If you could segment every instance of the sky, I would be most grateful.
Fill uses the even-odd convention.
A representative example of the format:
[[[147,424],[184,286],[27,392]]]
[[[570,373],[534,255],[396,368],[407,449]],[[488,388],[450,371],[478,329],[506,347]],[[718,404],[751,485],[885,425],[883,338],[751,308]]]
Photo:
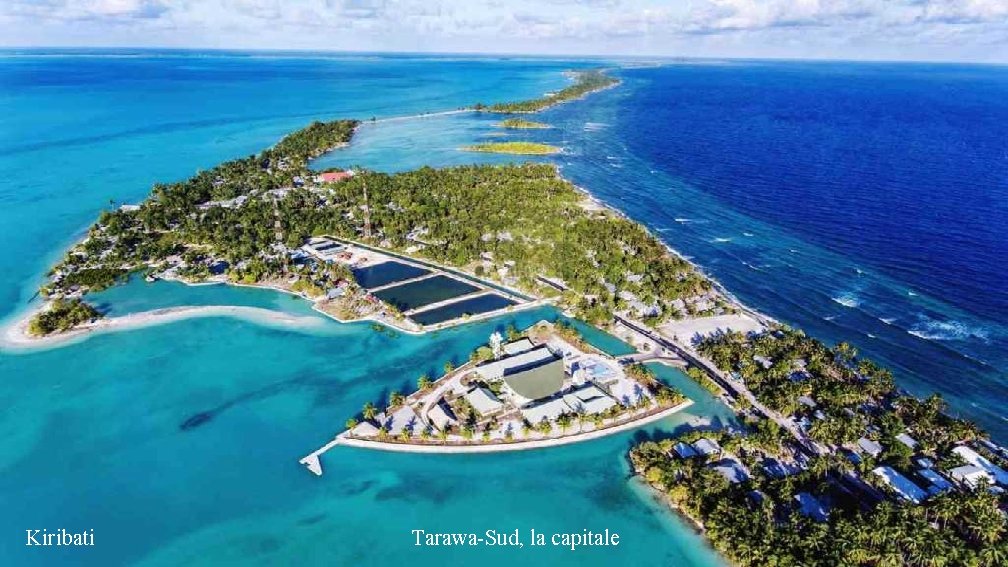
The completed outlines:
[[[1008,0],[1,0],[0,5],[0,47],[146,47],[414,52],[561,54],[574,55],[962,61],[1008,63]]]

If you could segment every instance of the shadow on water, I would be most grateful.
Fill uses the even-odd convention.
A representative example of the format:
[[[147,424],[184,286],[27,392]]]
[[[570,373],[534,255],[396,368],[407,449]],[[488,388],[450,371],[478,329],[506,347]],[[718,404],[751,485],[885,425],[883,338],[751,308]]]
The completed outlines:
[[[312,376],[303,375],[262,387],[242,394],[222,403],[211,409],[195,413],[182,422],[179,426],[180,430],[185,431],[197,428],[206,424],[225,411],[241,404],[268,398],[293,388],[310,387],[322,389],[331,385],[333,381],[320,379]]]

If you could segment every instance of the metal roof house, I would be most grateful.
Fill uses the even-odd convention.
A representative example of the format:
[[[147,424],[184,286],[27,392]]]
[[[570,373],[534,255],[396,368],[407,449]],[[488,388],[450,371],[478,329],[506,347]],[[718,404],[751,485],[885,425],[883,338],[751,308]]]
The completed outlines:
[[[821,522],[828,521],[829,511],[820,500],[810,493],[806,492],[800,492],[793,497],[798,506],[799,513],[816,521]]]
[[[597,387],[593,385],[587,385],[562,396],[564,400],[573,410],[588,415],[597,414],[601,414],[618,404],[613,398]]]
[[[700,455],[709,456],[719,454],[721,450],[720,446],[715,441],[705,438],[701,438],[693,443],[692,446]]]
[[[997,484],[1008,486],[1008,472],[1003,469],[975,451],[971,448],[965,445],[961,445],[954,448],[952,451],[964,459],[967,463],[980,468],[987,472]]]
[[[500,410],[504,407],[502,403],[493,392],[484,387],[477,387],[465,394],[465,398],[481,416],[492,414]]]
[[[877,442],[866,438],[862,438],[857,441],[857,444],[862,451],[873,457],[876,457],[882,453],[883,447]]]
[[[547,348],[544,346],[507,357],[478,366],[474,371],[486,380],[495,380],[502,379],[505,375],[519,372],[523,370],[544,364],[553,360],[560,360]]]
[[[919,505],[927,496],[926,492],[903,475],[891,467],[887,466],[880,466],[871,471],[878,476],[896,492],[900,496],[906,500]]]

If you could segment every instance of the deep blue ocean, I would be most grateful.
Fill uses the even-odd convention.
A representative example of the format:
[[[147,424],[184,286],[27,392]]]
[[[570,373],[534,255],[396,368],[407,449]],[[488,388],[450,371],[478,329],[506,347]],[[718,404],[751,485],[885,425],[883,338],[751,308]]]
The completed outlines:
[[[219,161],[255,152],[312,119],[392,117],[535,96],[565,85],[565,69],[616,65],[623,85],[541,114],[555,129],[505,135],[554,142],[566,148],[556,159],[565,176],[648,227],[751,305],[830,342],[844,339],[894,368],[900,385],[916,393],[943,392],[954,409],[1008,442],[1008,267],[1008,68],[947,65],[703,61],[655,65],[545,59],[208,52],[0,51],[0,319],[24,313],[45,271],[110,202],[139,202],[154,182],[181,178]],[[541,309],[418,337],[375,331],[367,324],[343,325],[315,316],[301,300],[267,291],[134,282],[99,295],[101,306],[118,314],[172,305],[252,305],[319,319],[305,328],[282,328],[236,318],[196,319],[106,335],[43,351],[0,353],[0,564],[304,564],[382,564],[719,565],[719,561],[697,536],[631,479],[624,455],[635,436],[672,431],[699,417],[724,424],[731,413],[676,370],[655,369],[698,402],[690,411],[644,431],[542,452],[470,457],[409,456],[338,448],[326,455],[322,479],[305,472],[296,460],[328,439],[367,400],[378,402],[392,389],[407,389],[420,373],[462,358],[494,329],[557,315]],[[503,135],[492,116],[450,115],[363,125],[351,146],[322,158],[319,165],[361,165],[386,171],[506,158],[460,152],[463,145]],[[620,548],[580,550],[416,549],[410,530],[611,530],[621,533]],[[95,529],[96,547],[87,549],[25,549],[24,529]],[[624,347],[610,336],[591,337],[615,352]],[[211,419],[186,430],[180,425],[201,412]]]

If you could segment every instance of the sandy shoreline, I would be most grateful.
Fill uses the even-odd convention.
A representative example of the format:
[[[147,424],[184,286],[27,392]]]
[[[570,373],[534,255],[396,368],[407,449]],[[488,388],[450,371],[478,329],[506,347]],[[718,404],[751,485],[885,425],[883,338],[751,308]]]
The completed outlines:
[[[94,334],[137,329],[189,319],[212,317],[229,317],[247,320],[262,324],[288,328],[301,328],[317,326],[321,321],[311,316],[301,316],[258,307],[223,305],[207,305],[205,306],[176,306],[100,319],[95,322],[78,327],[67,332],[41,337],[31,336],[27,330],[29,322],[35,311],[30,312],[4,329],[0,345],[5,350],[32,350],[50,348],[77,341]]]
[[[505,443],[458,445],[419,444],[387,442],[354,438],[349,437],[344,433],[337,436],[337,445],[396,452],[435,454],[467,454],[505,452],[540,449],[561,446],[588,441],[631,430],[665,419],[693,405],[692,399],[656,413],[613,426],[582,433],[570,434],[562,437]]]

